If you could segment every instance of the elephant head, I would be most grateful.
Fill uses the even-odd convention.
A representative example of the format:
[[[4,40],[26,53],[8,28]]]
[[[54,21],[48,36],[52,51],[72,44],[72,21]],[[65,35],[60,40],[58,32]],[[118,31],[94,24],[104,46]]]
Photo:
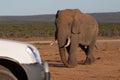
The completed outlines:
[[[76,57],[76,49],[78,45],[83,43],[84,44],[88,46],[91,43],[94,47],[94,41],[92,42],[94,36],[95,36],[95,40],[97,35],[96,35],[98,31],[97,32],[97,28],[94,28],[95,25],[96,27],[96,21],[92,18],[90,16],[90,20],[89,17],[84,14],[79,10],[77,9],[67,9],[65,10],[61,10],[57,11],[55,23],[56,26],[55,39],[58,40],[58,43],[60,55],[61,59],[65,66],[69,67],[73,67],[77,64]],[[86,52],[86,54],[90,52],[88,51],[85,51],[90,49],[87,49],[81,48]],[[93,27],[90,29],[90,28],[92,25]],[[87,37],[89,38],[87,41]],[[90,51],[91,53],[92,51],[92,50]],[[86,18],[88,17],[88,19]],[[87,35],[88,33],[88,37]],[[66,54],[67,53],[69,54]],[[87,59],[86,60],[87,62]]]
[[[59,10],[56,15],[55,26],[56,24],[56,37],[55,35],[56,39],[58,39],[60,44],[58,45],[61,47],[65,46],[66,45],[66,41],[67,39],[69,43],[70,40],[71,32],[72,31],[76,33],[78,32],[75,32],[75,29],[77,31],[78,30],[77,27],[72,27],[75,20],[74,19],[75,15],[82,13],[80,12],[81,11],[77,9],[71,10],[72,9],[67,9],[65,10]]]

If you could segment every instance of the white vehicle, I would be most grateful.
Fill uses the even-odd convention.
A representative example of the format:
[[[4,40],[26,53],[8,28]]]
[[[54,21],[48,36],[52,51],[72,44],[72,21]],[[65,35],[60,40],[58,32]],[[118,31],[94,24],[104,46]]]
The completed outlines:
[[[21,42],[15,41],[10,40],[0,39],[0,80],[50,80],[50,75],[48,65],[49,64],[45,61],[41,60],[38,50],[33,45]]]

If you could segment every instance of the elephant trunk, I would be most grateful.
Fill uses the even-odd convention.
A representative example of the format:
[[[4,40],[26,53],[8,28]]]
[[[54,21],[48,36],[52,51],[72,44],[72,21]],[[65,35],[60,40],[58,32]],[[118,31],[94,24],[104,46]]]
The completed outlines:
[[[61,59],[65,66],[69,67],[73,67],[77,65],[76,54],[77,40],[79,39],[77,39],[75,35],[75,37],[73,36],[70,40],[70,37],[66,38],[66,40],[64,44],[64,46],[59,47],[59,50]],[[66,51],[66,47],[68,49],[67,47],[69,46],[70,50],[69,51]],[[76,39],[74,42],[73,39],[74,39],[76,38]],[[68,56],[66,53],[68,52]],[[70,45],[71,43],[71,47]],[[71,41],[71,39],[72,39],[72,40]],[[58,42],[59,44],[59,41]]]
[[[61,60],[65,66],[68,66],[68,59],[67,55],[66,48],[70,43],[70,40],[66,40],[69,39],[67,37],[59,36],[58,37],[58,43],[60,56]],[[68,45],[68,43],[69,43],[69,44]]]
[[[68,62],[67,57],[65,53],[65,48],[59,48],[59,50],[60,56],[62,61],[65,66],[68,66]]]

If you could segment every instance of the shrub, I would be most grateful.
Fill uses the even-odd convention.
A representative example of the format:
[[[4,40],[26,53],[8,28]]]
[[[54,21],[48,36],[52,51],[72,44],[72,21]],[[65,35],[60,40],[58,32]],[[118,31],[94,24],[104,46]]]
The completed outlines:
[[[26,37],[53,37],[55,32],[55,27],[54,22],[4,22],[0,23],[0,37],[3,38],[8,38],[15,37],[13,38]],[[102,23],[100,24],[99,25],[99,36],[104,37],[116,37],[120,36],[120,23]]]
[[[115,37],[120,36],[120,23],[105,23],[103,24],[99,24],[99,36],[108,37]]]
[[[3,23],[0,23],[0,37],[16,37],[14,38],[23,37],[46,37],[53,36],[55,31],[55,28],[53,23],[51,22],[20,22],[12,23],[7,22]]]

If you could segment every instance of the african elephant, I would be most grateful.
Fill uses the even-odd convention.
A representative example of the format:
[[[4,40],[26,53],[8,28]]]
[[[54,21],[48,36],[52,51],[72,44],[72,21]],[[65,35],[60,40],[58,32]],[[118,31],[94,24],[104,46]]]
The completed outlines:
[[[77,47],[79,47],[84,51],[86,55],[86,59],[84,63],[86,64],[90,64],[94,62],[95,60],[95,59],[92,53],[93,53],[93,49],[95,45],[96,40],[98,33],[98,25],[95,19],[91,16],[87,14],[83,13],[78,9],[64,9],[66,10],[61,10],[57,11],[56,16],[55,23],[56,27],[55,38],[58,42],[59,51],[61,59],[65,66],[70,67],[75,67],[77,64],[76,55],[76,51]],[[66,54],[67,53],[69,54]]]

